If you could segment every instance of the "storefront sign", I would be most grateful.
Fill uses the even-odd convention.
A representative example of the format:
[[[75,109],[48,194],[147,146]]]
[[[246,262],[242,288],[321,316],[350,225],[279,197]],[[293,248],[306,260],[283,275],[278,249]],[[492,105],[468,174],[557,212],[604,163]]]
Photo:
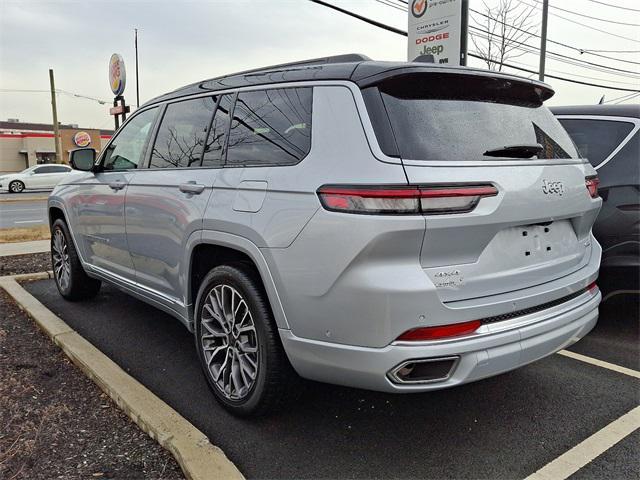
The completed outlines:
[[[112,92],[116,96],[122,95],[124,91],[126,83],[126,72],[123,59],[121,55],[115,53],[110,57],[109,68],[109,81]]]
[[[460,65],[462,6],[462,0],[409,0],[408,25],[408,60],[412,61],[423,55],[433,55],[435,63],[455,65]]]
[[[91,139],[90,135],[86,132],[82,131],[78,131],[73,137],[73,141],[75,145],[82,148],[82,147],[86,147],[90,145],[91,143]]]

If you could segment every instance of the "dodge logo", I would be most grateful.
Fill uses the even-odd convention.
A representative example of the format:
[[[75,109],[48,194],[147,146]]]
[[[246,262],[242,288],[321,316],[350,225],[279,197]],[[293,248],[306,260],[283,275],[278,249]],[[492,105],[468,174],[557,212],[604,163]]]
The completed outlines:
[[[558,195],[562,196],[565,190],[564,185],[561,181],[549,181],[543,178],[542,185],[542,190],[545,195]]]

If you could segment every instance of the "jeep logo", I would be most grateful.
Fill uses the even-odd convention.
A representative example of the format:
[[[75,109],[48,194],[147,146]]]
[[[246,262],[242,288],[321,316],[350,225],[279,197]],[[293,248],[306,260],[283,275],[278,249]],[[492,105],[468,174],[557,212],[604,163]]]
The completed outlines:
[[[543,178],[542,185],[542,190],[545,195],[558,195],[562,196],[565,190],[564,185],[561,181],[549,181]]]

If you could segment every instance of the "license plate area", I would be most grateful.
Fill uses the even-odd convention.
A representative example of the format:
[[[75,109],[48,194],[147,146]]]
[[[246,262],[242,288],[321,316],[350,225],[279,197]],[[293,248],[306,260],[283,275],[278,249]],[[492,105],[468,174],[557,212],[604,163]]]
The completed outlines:
[[[574,230],[568,220],[556,222],[524,226],[512,229],[506,236],[511,238],[505,240],[509,243],[514,242],[512,248],[517,245],[518,252],[525,259],[525,263],[529,263],[527,260],[534,262],[546,261],[563,256],[569,253],[575,253],[577,246],[577,239]]]

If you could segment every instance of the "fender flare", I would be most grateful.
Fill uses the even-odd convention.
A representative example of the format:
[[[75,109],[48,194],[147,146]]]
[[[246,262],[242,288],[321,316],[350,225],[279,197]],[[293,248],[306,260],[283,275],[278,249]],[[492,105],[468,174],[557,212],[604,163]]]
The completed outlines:
[[[192,255],[196,246],[204,244],[224,247],[236,250],[247,255],[254,263],[259,273],[267,294],[278,329],[290,329],[276,285],[266,260],[261,251],[254,243],[243,237],[228,233],[208,230],[193,232],[188,240],[185,251],[184,265],[188,265],[186,283],[185,298],[192,298],[190,294],[192,289],[191,281],[192,263]],[[189,321],[192,325],[194,317],[194,304],[188,305],[189,313]]]

